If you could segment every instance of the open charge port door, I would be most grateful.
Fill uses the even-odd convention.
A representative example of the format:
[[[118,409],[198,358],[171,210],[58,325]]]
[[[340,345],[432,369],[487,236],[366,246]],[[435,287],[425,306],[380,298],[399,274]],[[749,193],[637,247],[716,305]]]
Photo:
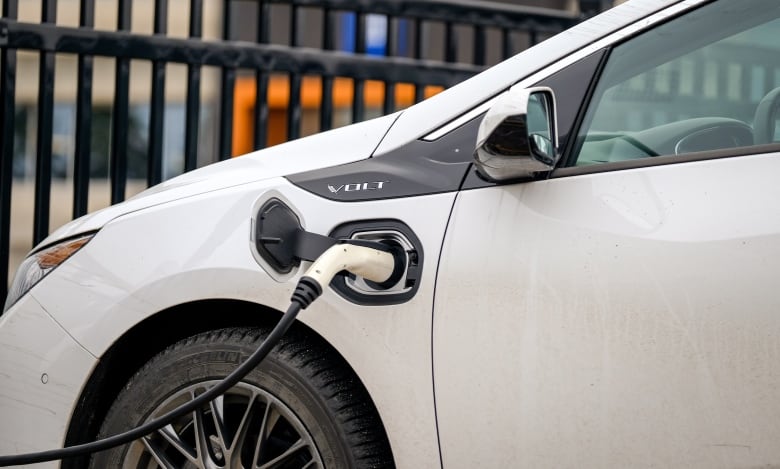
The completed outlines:
[[[361,278],[357,278],[351,275],[341,274],[335,277],[331,284],[335,291],[345,298],[355,303],[369,305],[387,305],[404,303],[413,297],[418,289],[422,271],[423,259],[422,245],[417,237],[407,225],[400,220],[371,220],[351,222],[339,226],[328,235],[337,239],[351,239],[361,241],[380,242],[404,251],[405,268],[403,273],[397,281],[391,286],[384,285],[380,286]]]

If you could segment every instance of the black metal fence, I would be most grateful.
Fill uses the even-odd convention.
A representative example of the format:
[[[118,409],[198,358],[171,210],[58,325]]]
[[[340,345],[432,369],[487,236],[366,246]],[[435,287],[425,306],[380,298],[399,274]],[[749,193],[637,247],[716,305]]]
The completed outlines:
[[[70,159],[73,191],[72,217],[86,214],[89,196],[94,114],[93,95],[96,56],[115,59],[108,156],[111,204],[124,200],[128,178],[128,147],[134,143],[128,133],[132,61],[150,61],[151,69],[145,172],[148,186],[163,180],[163,143],[166,130],[166,64],[186,65],[186,83],[174,83],[186,87],[183,172],[194,169],[199,161],[199,118],[203,105],[200,92],[203,68],[212,66],[221,72],[216,139],[213,149],[218,160],[232,156],[233,113],[236,79],[254,78],[256,102],[253,108],[253,148],[263,148],[267,142],[269,113],[268,98],[269,81],[277,74],[285,74],[290,82],[286,121],[287,139],[301,136],[301,87],[304,76],[320,77],[319,130],[333,127],[334,80],[344,77],[352,80],[351,121],[360,121],[367,115],[364,94],[367,81],[376,80],[384,83],[383,113],[397,110],[395,87],[400,84],[415,87],[414,101],[423,99],[426,85],[450,86],[480,71],[486,65],[507,57],[576,23],[580,16],[566,12],[493,3],[458,1],[331,0],[221,0],[221,38],[203,40],[204,0],[189,0],[189,37],[172,37],[166,33],[171,13],[167,0],[153,0],[153,34],[136,33],[131,26],[133,0],[117,0],[115,30],[95,29],[96,0],[59,0],[79,9],[79,26],[64,26],[57,23],[57,0],[41,0],[41,22],[19,21],[19,0],[4,0],[0,24],[0,299],[5,298],[8,275],[15,137],[16,91],[19,81],[35,78],[17,75],[17,52],[24,49],[39,54],[39,68],[35,139],[35,185],[32,245],[42,240],[49,232],[52,178],[52,135],[55,100],[55,58],[59,55],[77,55],[74,148]],[[369,55],[368,20],[379,18],[384,25],[381,56]],[[310,43],[313,33],[318,43]]]

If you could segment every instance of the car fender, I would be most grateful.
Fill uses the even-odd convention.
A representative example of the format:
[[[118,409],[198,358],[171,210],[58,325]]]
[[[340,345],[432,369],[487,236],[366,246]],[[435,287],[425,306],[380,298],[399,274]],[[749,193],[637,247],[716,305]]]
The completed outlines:
[[[108,223],[85,247],[38,284],[31,293],[62,327],[88,351],[99,358],[128,330],[156,313],[186,302],[221,298],[247,301],[282,311],[286,310],[296,279],[280,282],[266,274],[250,252],[251,211],[259,198],[280,193],[302,217],[302,224],[310,231],[324,235],[343,222],[368,219],[400,219],[418,235],[426,255],[418,293],[405,304],[368,307],[351,303],[329,289],[298,318],[330,343],[348,362],[370,393],[386,428],[399,467],[431,467],[439,465],[433,394],[431,355],[431,326],[433,295],[438,256],[455,193],[348,203],[328,200],[302,190],[280,177],[169,202],[121,216]],[[304,262],[295,277],[308,265]]]

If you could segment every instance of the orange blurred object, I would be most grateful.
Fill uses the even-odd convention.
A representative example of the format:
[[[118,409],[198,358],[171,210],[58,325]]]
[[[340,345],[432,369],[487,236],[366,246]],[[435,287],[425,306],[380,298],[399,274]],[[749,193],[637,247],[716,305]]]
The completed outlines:
[[[237,156],[254,151],[254,108],[256,100],[256,82],[254,77],[240,77],[236,80],[234,100],[232,155]],[[275,75],[270,77],[267,96],[269,109],[266,147],[287,141],[287,110],[290,98],[290,81],[286,75]],[[314,110],[320,107],[322,100],[322,79],[317,76],[307,76],[302,78],[301,93],[301,106],[303,110]],[[354,83],[352,79],[340,77],[334,79],[333,90],[333,107],[334,111],[351,107],[352,103]],[[385,86],[382,81],[366,81],[364,91],[365,108],[381,108],[384,102]],[[407,83],[398,83],[395,87],[395,101],[397,110],[414,104],[415,85]],[[425,98],[435,95],[445,89],[440,86],[426,86],[424,94]]]

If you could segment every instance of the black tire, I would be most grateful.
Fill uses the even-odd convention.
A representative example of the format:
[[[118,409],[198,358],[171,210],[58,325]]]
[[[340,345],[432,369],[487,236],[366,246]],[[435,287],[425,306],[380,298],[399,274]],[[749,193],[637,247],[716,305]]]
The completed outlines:
[[[207,467],[202,458],[210,458],[210,465],[249,468],[261,467],[288,468],[394,468],[385,432],[370,398],[360,382],[337,354],[318,340],[292,330],[261,364],[219,400],[175,422],[168,434],[158,432],[141,441],[95,454],[89,466],[95,469],[120,468],[143,469],[160,467],[160,457],[173,467],[190,468]],[[100,430],[101,437],[117,434],[139,425],[179,405],[228,374],[261,344],[269,331],[244,328],[231,328],[196,335],[170,347],[152,359],[134,375],[113,403]],[[238,437],[239,428],[245,429],[243,439]],[[268,464],[284,455],[285,459]],[[182,449],[176,449],[175,441]]]

